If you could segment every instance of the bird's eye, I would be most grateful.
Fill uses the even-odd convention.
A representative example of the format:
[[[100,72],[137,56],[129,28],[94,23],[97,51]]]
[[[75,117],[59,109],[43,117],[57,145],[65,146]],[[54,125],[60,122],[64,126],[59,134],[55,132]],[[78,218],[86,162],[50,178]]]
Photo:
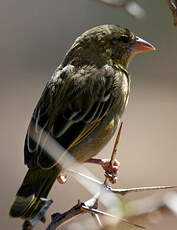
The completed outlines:
[[[118,39],[120,42],[127,43],[129,42],[129,37],[125,35],[121,35],[123,36],[119,36],[121,37]]]
[[[112,38],[112,41],[113,45],[117,44],[118,40],[117,38]]]

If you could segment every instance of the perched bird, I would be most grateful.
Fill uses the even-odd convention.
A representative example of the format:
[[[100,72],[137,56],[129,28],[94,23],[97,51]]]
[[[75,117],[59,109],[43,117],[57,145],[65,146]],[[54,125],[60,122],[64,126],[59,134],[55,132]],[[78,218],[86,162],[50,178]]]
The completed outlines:
[[[67,53],[62,62],[56,70],[47,84],[35,109],[26,136],[24,150],[25,163],[29,168],[21,186],[18,191],[14,201],[11,206],[9,214],[13,217],[21,217],[27,219],[33,218],[40,210],[44,204],[41,198],[46,198],[52,186],[62,169],[61,161],[56,162],[46,150],[47,141],[41,141],[43,136],[46,132],[70,153],[74,158],[80,162],[85,162],[90,159],[95,155],[106,145],[113,135],[118,125],[118,122],[126,107],[128,100],[130,88],[130,77],[127,71],[128,63],[135,54],[155,49],[152,45],[136,36],[129,30],[116,25],[101,25],[87,31],[77,38]],[[35,132],[36,140],[32,139],[32,132]]]

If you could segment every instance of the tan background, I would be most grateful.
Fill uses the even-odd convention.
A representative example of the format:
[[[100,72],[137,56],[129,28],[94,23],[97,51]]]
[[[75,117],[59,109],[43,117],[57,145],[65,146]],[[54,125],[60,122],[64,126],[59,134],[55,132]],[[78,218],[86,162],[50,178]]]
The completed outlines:
[[[0,4],[0,69],[1,83],[0,87],[1,113],[0,125],[1,129],[0,135],[1,157],[0,178],[1,184],[0,189],[1,229],[21,229],[21,220],[8,218],[8,212],[9,206],[27,169],[23,164],[23,144],[26,131],[32,112],[45,84],[73,41],[79,34],[96,25],[109,23],[122,25],[129,28],[137,34],[156,46],[156,52],[140,55],[135,58],[129,68],[132,78],[131,92],[129,104],[123,119],[124,124],[119,151],[119,159],[121,163],[119,186],[122,187],[177,184],[177,105],[177,29],[173,27],[171,15],[164,1],[158,0],[138,1],[147,10],[147,17],[142,20],[135,20],[120,9],[107,7],[94,1],[84,0],[52,0],[35,0],[28,1],[18,0],[2,0]],[[87,199],[90,195],[76,182],[73,180],[65,186],[55,185],[50,195],[55,201],[49,212],[63,211],[74,205],[78,198]],[[158,225],[148,228],[156,230],[176,229],[177,222],[176,218],[166,218]],[[101,156],[109,155],[112,147],[110,143]],[[94,166],[95,173],[103,180],[103,172]],[[40,223],[37,229],[44,229]]]

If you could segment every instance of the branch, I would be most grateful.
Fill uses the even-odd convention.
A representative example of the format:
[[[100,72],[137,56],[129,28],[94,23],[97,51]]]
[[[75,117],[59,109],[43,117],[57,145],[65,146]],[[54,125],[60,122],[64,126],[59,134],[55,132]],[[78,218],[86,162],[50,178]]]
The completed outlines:
[[[175,213],[175,211],[177,216],[177,204],[176,206],[172,205],[172,203],[177,203],[177,194],[173,192],[173,197],[172,197],[171,193],[167,193],[159,202],[156,195],[154,196],[148,197],[144,199],[128,202],[128,206],[130,207],[130,212],[128,217],[128,220],[120,218],[120,221],[125,223],[139,228],[144,229],[145,228],[138,224],[135,224],[129,221],[133,219],[134,223],[136,220],[136,218],[141,218],[141,217],[145,218],[150,213],[159,210],[164,212],[164,210],[171,210],[170,213]],[[113,218],[117,218],[117,216],[111,214],[97,209],[99,196],[100,196],[100,193],[97,193],[94,197],[87,201],[83,203],[83,202],[78,201],[78,204],[74,206],[69,210],[61,214],[59,213],[54,213],[51,217],[51,222],[46,229],[47,230],[54,230],[72,220],[77,217],[86,213],[91,213],[99,225],[99,226],[103,226],[99,218],[99,216],[103,216]],[[153,187],[130,188],[128,189],[110,189],[110,187],[108,187],[112,192],[124,195],[127,193],[132,192],[159,190],[170,189],[176,189],[177,187],[177,186],[155,186]],[[171,195],[171,199],[169,199],[169,194]],[[173,198],[173,202],[172,201]]]
[[[69,210],[62,214],[58,213],[53,214],[51,218],[51,222],[46,229],[47,230],[55,230],[68,222],[81,215],[85,213],[89,213],[95,216],[95,218],[98,218],[97,220],[99,224],[99,226],[102,226],[101,220],[100,222],[99,216],[103,216],[112,218],[117,219],[117,216],[113,215],[103,211],[97,209],[97,203],[99,194],[98,194],[89,200],[83,203],[82,204],[79,200],[78,203],[78,204],[73,207]],[[125,223],[132,226],[143,229],[145,228],[137,224],[132,223],[125,219],[123,219],[121,218],[120,220]]]
[[[132,16],[138,19],[140,19],[144,17],[145,16],[145,12],[143,8],[135,1],[131,0],[97,0],[99,1],[106,5],[114,7],[118,7],[123,9],[124,10]],[[171,11],[173,17],[174,25],[175,26],[177,26],[177,0],[166,0],[166,2],[168,6]]]
[[[98,227],[102,229],[103,227],[103,225],[98,214],[92,214],[93,218],[98,226]]]
[[[126,195],[128,193],[133,192],[137,192],[152,191],[162,190],[173,189],[177,189],[177,186],[153,186],[149,187],[142,187],[134,188],[118,189],[114,189],[110,187],[107,188],[109,188],[111,192],[116,193],[122,195]]]
[[[177,26],[177,0],[172,1],[174,0],[166,0],[166,2],[168,6],[171,11],[173,18],[174,22],[174,26]]]
[[[87,201],[83,203],[82,204],[79,200],[78,203],[78,204],[73,207],[69,210],[62,214],[58,213],[53,214],[51,217],[51,222],[46,229],[47,230],[54,230],[77,217],[80,215],[84,214],[86,212],[88,213],[89,211],[83,209],[86,208],[89,210],[93,208],[96,208],[97,204],[97,200],[98,196],[97,193],[94,197]]]
[[[70,170],[70,172],[71,172],[82,177],[89,182],[94,183],[101,187],[101,186],[105,186],[105,188],[114,193],[120,195],[124,196],[125,195],[134,192],[142,192],[151,191],[164,190],[173,189],[177,189],[177,185],[167,185],[157,186],[141,187],[129,188],[125,188],[115,189],[110,186],[104,184],[98,180],[95,179],[83,174],[79,172],[73,171],[75,170]]]
[[[124,10],[129,14],[134,17],[138,19],[140,19],[144,17],[145,16],[145,12],[144,10],[139,4],[132,0],[98,0],[101,2],[109,6],[122,8]]]
[[[111,157],[110,161],[110,165],[111,167],[115,158],[115,156],[117,152],[117,147],[119,143],[121,133],[123,122],[121,122],[118,132],[114,145]],[[108,178],[106,176],[104,183],[106,186],[107,184],[107,182]]]

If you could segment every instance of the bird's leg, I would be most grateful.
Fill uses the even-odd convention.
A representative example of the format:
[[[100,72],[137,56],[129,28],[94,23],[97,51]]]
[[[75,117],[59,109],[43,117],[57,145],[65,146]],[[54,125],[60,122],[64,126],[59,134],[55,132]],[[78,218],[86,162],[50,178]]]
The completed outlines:
[[[92,163],[96,164],[101,165],[105,172],[105,176],[109,179],[109,181],[113,184],[117,183],[119,172],[119,168],[120,164],[118,160],[116,158],[111,165],[110,160],[111,159],[100,159],[92,158],[88,160],[84,163]]]
[[[105,171],[105,177],[107,177],[112,184],[113,184],[117,183],[118,179],[119,173],[120,162],[116,159],[115,158],[111,164],[110,159],[103,159],[102,166]]]

